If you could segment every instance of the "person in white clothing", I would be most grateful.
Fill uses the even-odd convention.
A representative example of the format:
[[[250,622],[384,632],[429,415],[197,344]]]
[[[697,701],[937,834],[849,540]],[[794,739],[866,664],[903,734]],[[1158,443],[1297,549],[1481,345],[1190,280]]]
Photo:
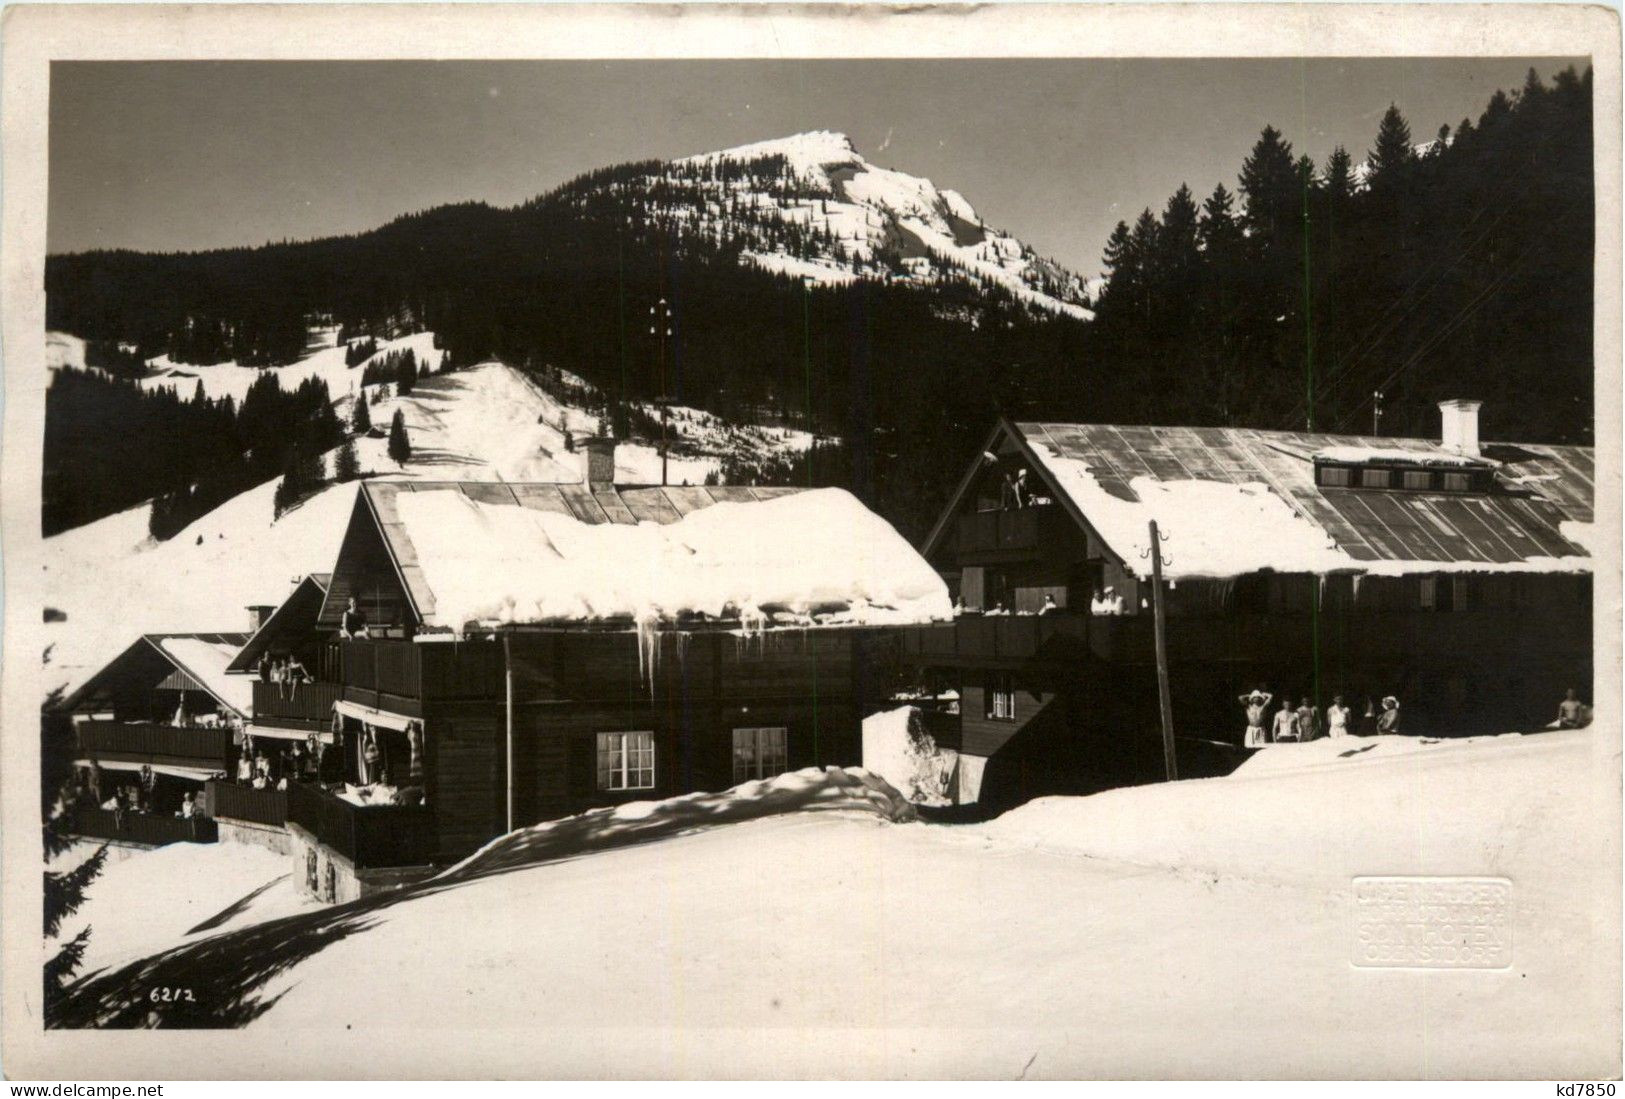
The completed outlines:
[[[1273,696],[1259,688],[1248,694],[1240,696],[1238,700],[1246,709],[1247,725],[1244,736],[1244,748],[1260,748],[1268,744],[1269,740],[1264,721],[1268,706]]]
[[[1326,709],[1327,735],[1332,738],[1348,736],[1348,724],[1351,711],[1344,703],[1343,696],[1339,694],[1334,696],[1332,703]]]

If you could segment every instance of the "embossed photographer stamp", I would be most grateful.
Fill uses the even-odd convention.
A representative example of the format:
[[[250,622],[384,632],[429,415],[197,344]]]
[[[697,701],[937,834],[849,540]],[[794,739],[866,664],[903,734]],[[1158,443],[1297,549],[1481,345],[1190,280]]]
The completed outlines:
[[[1353,892],[1353,964],[1361,967],[1502,969],[1512,965],[1511,883],[1508,879],[1440,876],[1382,877],[1356,877]]]

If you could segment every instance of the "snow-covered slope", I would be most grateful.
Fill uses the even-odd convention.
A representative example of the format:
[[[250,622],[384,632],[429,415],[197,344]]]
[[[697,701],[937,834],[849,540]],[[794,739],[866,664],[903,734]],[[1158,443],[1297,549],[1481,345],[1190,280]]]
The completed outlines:
[[[1088,318],[1082,280],[1010,235],[987,225],[959,192],[938,188],[929,180],[873,165],[862,157],[845,134],[815,131],[677,160],[678,167],[710,169],[710,176],[699,181],[701,198],[691,209],[695,229],[716,234],[730,232],[751,241],[744,258],[764,268],[827,283],[847,283],[861,276],[925,282],[961,277],[996,285],[1031,304],[1053,312]],[[796,226],[805,239],[800,250],[752,239],[766,226]],[[785,176],[775,177],[726,172],[725,167],[782,162]]]
[[[132,989],[194,983],[228,1011],[268,1005],[254,1026],[319,1030],[331,1040],[305,1054],[341,1064],[391,1032],[415,1035],[403,1071],[417,1065],[490,1074],[1135,1077],[1594,1077],[1618,1071],[1618,926],[1591,921],[1606,852],[1574,841],[1597,833],[1619,757],[1614,735],[1593,730],[1491,740],[1371,763],[1355,754],[1326,769],[1170,784],[1038,802],[982,827],[908,823],[907,805],[871,776],[804,772],[729,792],[603,810],[506,836],[451,873],[393,895],[249,928],[159,957],[84,991],[83,1012],[117,1011]],[[1511,969],[1421,972],[1355,967],[1354,874],[1459,874],[1510,880]],[[525,1038],[471,1064],[462,1035],[515,1032]]]
[[[279,518],[273,517],[274,480],[235,497],[167,541],[155,543],[147,533],[150,505],[142,505],[47,539],[45,606],[66,613],[66,620],[48,623],[47,687],[70,689],[143,633],[245,629],[247,604],[279,604],[300,576],[331,567],[356,489],[352,484],[331,486]],[[572,443],[603,431],[601,418],[549,393],[536,380],[497,361],[446,374],[423,375],[408,396],[396,395],[390,382],[361,389],[365,364],[345,367],[343,347],[331,346],[332,329],[312,332],[319,349],[296,364],[271,370],[225,364],[176,368],[183,378],[159,365],[143,386],[201,386],[210,397],[242,396],[260,373],[272,373],[290,390],[310,376],[326,380],[342,422],[349,423],[355,399],[367,399],[374,427],[386,428],[398,408],[404,417],[414,453],[404,466],[387,454],[387,438],[360,437],[354,441],[363,474],[434,480],[580,481],[583,455]],[[680,407],[671,409],[670,484],[701,484],[730,455],[758,460],[791,454],[812,445],[813,435],[787,428],[727,424],[708,412]],[[625,442],[616,449],[616,480],[628,484],[659,484],[662,472],[658,448],[650,442]],[[83,366],[84,342],[68,334],[48,333],[47,346],[51,366]],[[378,356],[410,348],[419,362],[439,362],[432,332],[379,342]],[[568,392],[593,397],[591,386],[570,375]],[[331,475],[336,451],[325,457]]]

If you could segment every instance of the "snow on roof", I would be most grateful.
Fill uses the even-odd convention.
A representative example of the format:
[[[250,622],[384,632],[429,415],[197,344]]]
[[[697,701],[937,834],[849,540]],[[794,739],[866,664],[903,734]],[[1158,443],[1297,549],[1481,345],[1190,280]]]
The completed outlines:
[[[1155,520],[1167,542],[1161,549],[1165,559],[1164,575],[1173,578],[1192,576],[1232,576],[1263,570],[1322,573],[1359,568],[1359,563],[1340,551],[1326,531],[1300,518],[1268,485],[1256,481],[1237,484],[1197,480],[1157,481],[1148,477],[1135,477],[1129,484],[1137,499],[1127,501],[1105,490],[1082,461],[1063,457],[1041,443],[1033,449],[1105,542],[1122,557],[1129,568],[1143,576],[1150,574],[1149,556],[1140,558],[1149,547],[1149,522]]]
[[[150,639],[171,659],[187,672],[219,700],[245,716],[252,709],[252,680],[244,677],[228,675],[226,669],[245,640],[239,635],[223,635],[158,635]]]
[[[1313,453],[1316,460],[1351,463],[1388,462],[1435,466],[1478,467],[1491,467],[1498,464],[1487,459],[1458,454],[1444,450],[1406,449],[1394,447],[1371,447],[1342,445],[1323,447]]]
[[[923,622],[951,617],[951,606],[943,580],[890,525],[841,489],[822,489],[748,503],[716,503],[667,524],[587,524],[568,514],[475,500],[453,489],[400,493],[395,504],[434,602],[431,623],[456,629],[469,625],[629,618],[643,621],[698,614],[764,624],[774,611],[825,625],[873,625]]]
[[[1150,574],[1147,524],[1154,518],[1168,540],[1161,551],[1173,561],[1164,575],[1225,577],[1266,570],[1319,573],[1346,571],[1388,575],[1454,571],[1590,572],[1593,565],[1584,541],[1592,516],[1592,452],[1582,447],[1489,444],[1501,488],[1492,493],[1377,492],[1317,485],[1309,456],[1343,448],[1363,453],[1386,449],[1409,455],[1440,453],[1428,441],[1393,439],[1381,444],[1358,437],[1236,429],[1045,423],[1009,424],[1052,480],[1127,567],[1142,577]],[[1552,479],[1518,484],[1529,471]]]

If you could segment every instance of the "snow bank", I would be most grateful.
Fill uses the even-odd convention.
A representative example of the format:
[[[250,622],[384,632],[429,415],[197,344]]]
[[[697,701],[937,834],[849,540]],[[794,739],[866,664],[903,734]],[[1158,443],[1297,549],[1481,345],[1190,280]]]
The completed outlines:
[[[1519,880],[1537,865],[1560,866],[1573,837],[1595,832],[1584,797],[1572,798],[1574,770],[1592,757],[1597,740],[1589,730],[1451,740],[1420,738],[1345,738],[1271,747],[1229,777],[1114,790],[1082,798],[1054,797],[1035,800],[982,827],[990,840],[1181,870],[1273,880],[1314,881],[1345,889],[1354,875],[1388,872],[1504,875]]]
[[[698,828],[791,813],[842,811],[899,823],[915,819],[912,805],[883,779],[862,768],[814,767],[744,783],[721,792],[699,792],[658,801],[630,802],[520,829],[492,841],[473,855],[440,874],[436,880],[455,880],[486,875],[633,843],[642,843]]]
[[[396,505],[435,603],[432,622],[458,630],[470,623],[503,623],[616,618],[669,619],[688,613],[761,622],[775,610],[808,617],[821,624],[901,624],[949,618],[952,610],[943,581],[897,532],[842,489],[821,489],[766,501],[714,504],[669,525],[584,524],[572,517],[515,506],[479,503],[451,490],[399,494]]]
[[[87,887],[85,905],[63,923],[58,942],[70,939],[88,925],[92,930],[80,975],[140,958],[184,942],[193,928],[225,915],[215,927],[201,929],[198,937],[217,933],[238,915],[226,912],[241,903],[246,910],[290,870],[289,858],[259,846],[230,843],[202,844],[180,843],[119,858],[109,858],[99,876]],[[62,871],[86,857],[92,849],[81,844],[51,867]]]
[[[915,706],[903,706],[872,715],[864,720],[862,728],[863,768],[882,778],[915,804],[944,805],[950,803],[948,785],[957,757],[957,751],[939,749],[933,738],[920,727],[917,716],[919,711]]]

